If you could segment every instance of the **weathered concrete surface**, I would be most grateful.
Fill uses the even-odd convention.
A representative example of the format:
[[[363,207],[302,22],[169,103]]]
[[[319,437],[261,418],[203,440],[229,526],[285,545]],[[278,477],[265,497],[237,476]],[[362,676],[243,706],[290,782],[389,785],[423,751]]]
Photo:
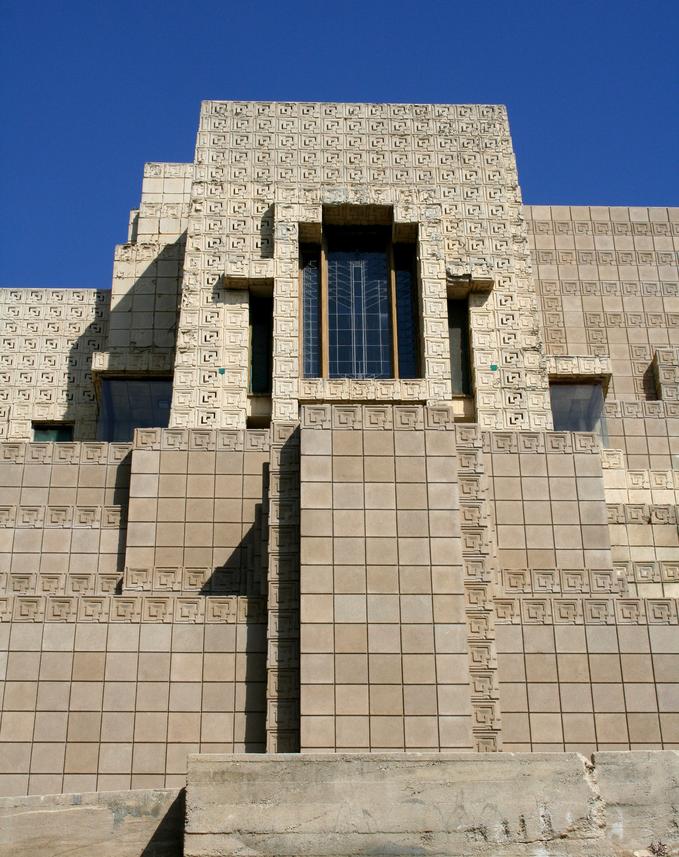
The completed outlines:
[[[665,844],[671,843],[679,848],[679,754],[674,751],[653,752],[634,751],[630,752],[597,752],[593,757],[595,774],[602,797],[605,802],[605,814],[611,837],[634,843],[660,840]]]
[[[679,753],[667,752],[604,752],[594,755],[593,764],[578,754],[494,754],[232,755],[190,756],[186,814],[185,857],[256,857],[334,857],[354,855],[442,855],[460,857],[623,857],[679,854]],[[177,857],[181,854],[185,796],[177,790],[143,790],[89,794],[36,796],[0,799],[0,857],[69,855],[107,857]]]
[[[602,857],[654,853],[645,849],[663,843],[667,854],[679,853],[679,813],[676,808],[679,756],[673,751],[598,754],[594,766],[580,754],[391,754],[351,755],[193,756],[189,758],[185,857],[220,857],[227,855],[257,855],[333,857],[352,855],[445,855],[449,857]]]
[[[179,857],[182,853],[182,834],[184,819],[184,793],[176,789],[161,789],[79,794],[0,798],[0,857],[55,857],[59,855],[86,857]]]

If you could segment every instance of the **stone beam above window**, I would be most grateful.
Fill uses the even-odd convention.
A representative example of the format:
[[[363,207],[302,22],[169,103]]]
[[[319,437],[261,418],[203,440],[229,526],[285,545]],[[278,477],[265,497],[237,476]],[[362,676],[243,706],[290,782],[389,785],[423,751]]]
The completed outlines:
[[[601,383],[605,396],[612,376],[611,359],[607,356],[563,356],[550,356],[546,358],[548,376],[550,380],[561,381],[590,383],[597,382]]]
[[[478,272],[462,274],[456,273],[452,273],[453,266],[446,265],[446,283],[447,297],[450,299],[463,299],[468,297],[472,293],[483,293],[487,294],[492,291],[494,284],[493,277],[482,275]]]

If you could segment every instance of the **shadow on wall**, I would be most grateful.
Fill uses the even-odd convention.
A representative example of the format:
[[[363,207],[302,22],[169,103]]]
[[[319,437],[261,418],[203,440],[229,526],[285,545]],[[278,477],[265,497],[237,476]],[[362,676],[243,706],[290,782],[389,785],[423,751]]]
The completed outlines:
[[[643,388],[646,401],[658,401],[661,397],[659,394],[654,371],[653,362],[651,362],[643,374]]]
[[[209,577],[201,586],[200,593],[204,595],[259,596],[264,595],[268,557],[267,550],[266,523],[262,509],[268,506],[267,475],[269,465],[264,465],[264,480],[263,502],[255,504],[255,519],[237,546],[230,548],[230,552],[224,563],[213,568]]]
[[[185,821],[185,790],[159,788],[58,794],[0,797],[0,857],[34,857],[38,855],[96,855],[100,857],[182,857]]]
[[[148,843],[141,852],[140,857],[180,857],[183,853],[183,842],[185,822],[185,789],[182,789],[161,820]]]
[[[225,561],[213,565],[209,575],[200,585],[200,595],[211,595],[261,597],[266,595],[267,590],[268,550],[268,519],[270,464],[266,462],[262,464],[261,499],[254,503],[253,512],[253,521],[236,546],[221,548]],[[218,511],[219,498],[214,498],[216,514]],[[241,498],[244,507],[248,498]],[[245,514],[242,509],[240,519]],[[227,522],[227,526],[233,526]]]
[[[96,289],[95,294],[96,318],[74,339],[66,361],[66,375],[65,408],[59,420],[74,425],[74,440],[79,441],[91,441],[95,439],[96,433],[97,405],[92,370],[92,354],[105,348],[108,326],[106,308],[110,305],[111,291],[107,289]],[[48,368],[49,356],[45,353],[43,365]],[[52,422],[46,418],[45,422]]]
[[[274,257],[274,206],[272,205],[266,209],[261,218],[260,223],[260,258],[265,259]]]
[[[105,318],[95,319],[74,342],[69,354],[66,397],[68,404],[63,420],[75,424],[75,440],[83,441],[108,440],[97,428],[97,414],[101,415],[102,397],[101,380],[107,378],[128,378],[159,377],[171,380],[174,368],[177,329],[181,299],[181,283],[186,243],[186,232],[152,256],[156,245],[124,244],[116,261],[116,270],[132,283],[126,290],[114,280],[114,290],[97,290],[97,303],[103,306],[110,300],[108,323]],[[158,413],[148,410],[129,413],[130,422],[142,427],[158,422]],[[98,373],[93,373],[91,367],[92,353],[107,352],[107,367]],[[82,415],[88,405],[93,418],[83,420]],[[166,425],[169,418],[169,407],[164,414]]]
[[[186,242],[186,232],[158,252],[156,245],[128,244],[118,251],[116,269],[127,280],[115,280],[113,293],[102,292],[102,302],[111,301],[108,326],[104,317],[86,328],[73,344],[70,354],[71,362],[87,366],[87,392],[92,414],[102,405],[102,382],[108,378],[139,380],[150,377],[171,379],[174,368],[177,329],[181,302],[181,280]],[[153,568],[153,593],[262,597],[266,593],[268,497],[268,464],[264,464],[262,475],[262,495],[243,501],[251,504],[246,517],[238,513],[237,545],[224,547],[221,555],[215,555],[214,568],[207,562],[193,584],[175,580],[172,586],[156,584],[163,574],[184,574],[195,569]],[[261,752],[264,745],[266,701],[265,697],[266,617],[250,618],[248,613],[244,651],[246,655],[243,680],[245,698],[240,710],[245,714],[245,746],[248,751]],[[75,439],[81,441],[109,440],[103,432],[97,433],[93,417],[84,431],[78,425],[83,386],[69,373],[68,383],[69,419],[76,425]],[[163,845],[172,840],[175,815],[173,809],[163,820],[143,853],[149,855],[176,853]],[[131,452],[117,466],[112,503],[129,508]],[[169,409],[161,422],[157,410],[135,412],[131,407],[129,412],[120,416],[134,427],[165,427],[169,418]],[[120,575],[116,594],[136,592],[135,586],[125,587],[125,532],[120,530]],[[106,353],[104,366],[94,378],[90,367],[91,355],[97,350]],[[263,239],[272,226],[263,224]],[[115,442],[129,442],[130,438],[114,437]],[[241,521],[252,517],[252,523],[243,527]],[[225,300],[223,293],[215,297],[216,302]],[[125,291],[122,285],[126,282],[130,284]]]

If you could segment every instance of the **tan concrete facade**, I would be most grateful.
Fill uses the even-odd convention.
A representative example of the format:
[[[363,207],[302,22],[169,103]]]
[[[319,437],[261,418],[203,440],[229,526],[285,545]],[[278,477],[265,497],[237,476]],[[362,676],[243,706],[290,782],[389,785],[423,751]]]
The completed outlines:
[[[193,164],[146,164],[140,207],[131,213],[128,243],[116,248],[112,290],[0,290],[0,695],[0,791],[6,795],[182,787],[189,753],[518,752],[676,749],[679,745],[679,266],[679,209],[523,206],[505,109],[497,106],[204,102]],[[416,267],[414,298],[417,377],[308,377],[303,370],[304,326],[300,246],[323,246],[328,227],[379,228],[413,248]],[[141,422],[128,440],[101,440],[107,383],[171,378],[171,404],[161,425]],[[602,389],[606,430],[555,430],[549,386],[572,382]],[[252,295],[271,299],[270,393],[252,393]],[[449,301],[467,302],[471,392],[453,392],[455,355],[451,350]],[[68,442],[35,441],[34,429],[72,425]]]

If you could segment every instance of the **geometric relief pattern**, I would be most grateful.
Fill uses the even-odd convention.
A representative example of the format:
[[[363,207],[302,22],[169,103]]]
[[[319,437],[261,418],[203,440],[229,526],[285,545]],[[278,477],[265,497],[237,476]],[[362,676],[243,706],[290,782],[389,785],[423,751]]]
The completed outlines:
[[[74,424],[74,439],[93,440],[96,433],[97,406],[91,370],[92,353],[103,349],[106,340],[110,293],[105,290],[83,289],[0,289],[0,440],[31,440],[31,421],[64,421]]]
[[[130,214],[128,240],[115,251],[112,290],[0,289],[0,659],[3,680],[0,719],[0,794],[182,787],[192,753],[474,750],[478,752],[677,748],[679,744],[679,209],[522,206],[506,112],[502,106],[236,102],[204,101],[192,164],[146,164],[139,207]],[[318,240],[323,222],[360,224],[392,222],[394,242],[417,240],[420,378],[304,378],[301,373],[299,246]],[[132,443],[96,443],[98,390],[105,376],[173,376],[169,428],[137,428]],[[606,449],[596,434],[552,431],[549,382],[600,381],[605,389]],[[250,396],[250,296],[273,295],[271,398]],[[447,299],[468,300],[472,398],[452,399]],[[73,424],[73,443],[31,443],[33,422]]]
[[[460,511],[463,547],[464,584],[473,716],[473,732],[475,748],[478,752],[492,752],[502,749],[502,739],[496,652],[494,599],[498,590],[497,551],[495,535],[493,531],[484,453],[484,438],[477,426],[458,425],[456,431],[460,473]]]
[[[676,244],[679,233],[679,210],[664,208],[628,208],[573,206],[525,206],[529,239],[536,270],[540,317],[547,355],[576,357],[611,357],[614,361],[610,395],[619,401],[664,398],[656,395],[653,364],[656,349],[672,346],[679,335],[679,279]]]
[[[472,292],[470,297],[474,379],[478,419],[484,429],[543,429],[551,427],[546,375],[542,364],[526,231],[506,115],[502,106],[215,102],[202,103],[188,224],[171,425],[242,427],[247,414],[248,288],[259,282],[273,283],[274,303],[273,418],[295,421],[300,394],[298,292],[299,225],[321,221],[323,206],[354,205],[392,206],[395,223],[418,223],[424,382],[418,394],[420,403],[449,400],[451,387],[445,300],[448,284],[478,281],[493,282],[490,294]],[[315,393],[322,399],[350,399],[351,382],[329,383]],[[373,383],[376,398],[393,399],[394,382]],[[307,383],[304,395],[316,397]]]

